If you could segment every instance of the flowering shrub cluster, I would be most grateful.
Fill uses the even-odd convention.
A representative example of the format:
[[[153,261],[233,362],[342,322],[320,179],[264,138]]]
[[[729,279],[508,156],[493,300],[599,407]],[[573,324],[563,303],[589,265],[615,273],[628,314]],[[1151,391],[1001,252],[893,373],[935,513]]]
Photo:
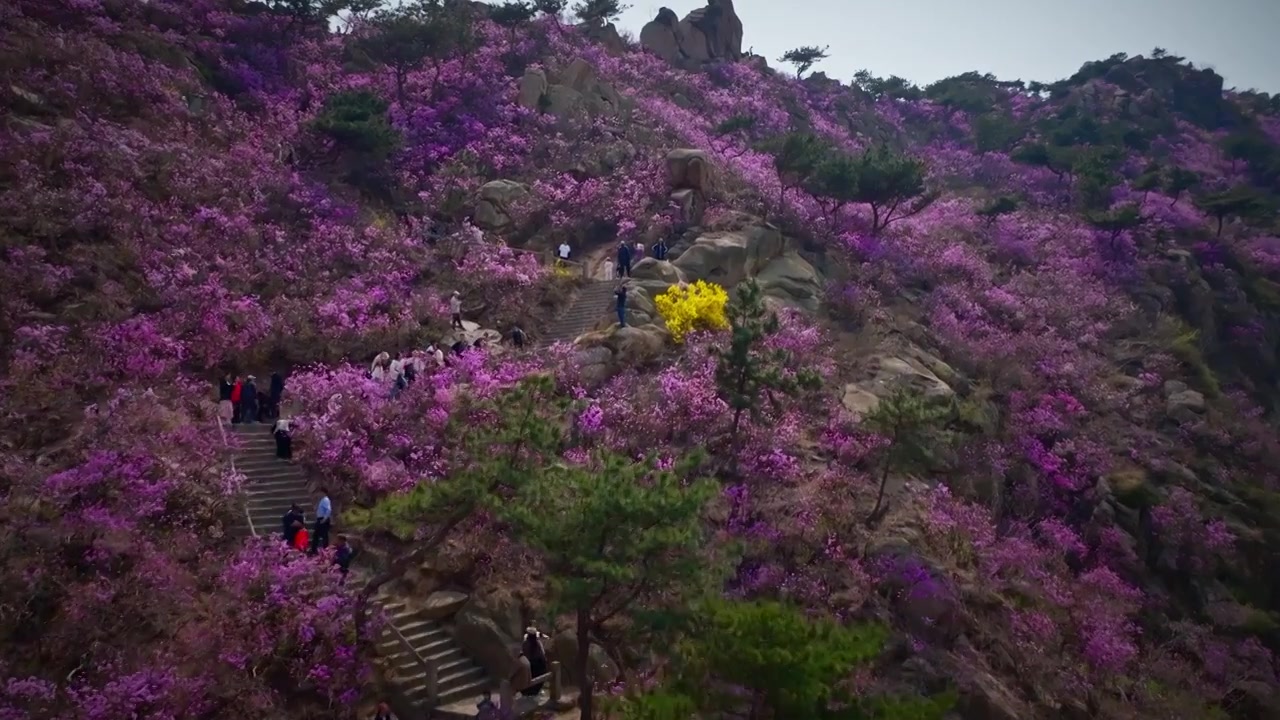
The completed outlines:
[[[693,283],[673,286],[654,298],[654,303],[674,341],[682,344],[686,335],[695,331],[723,330],[729,326],[724,310],[728,302],[728,292],[719,285],[700,280]]]

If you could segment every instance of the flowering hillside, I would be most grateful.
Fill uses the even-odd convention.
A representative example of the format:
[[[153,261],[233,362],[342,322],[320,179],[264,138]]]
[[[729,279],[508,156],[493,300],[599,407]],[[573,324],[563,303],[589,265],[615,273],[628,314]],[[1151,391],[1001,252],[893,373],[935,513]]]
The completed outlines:
[[[210,0],[9,0],[0,9],[0,476],[3,495],[0,718],[329,718],[354,713],[379,679],[361,615],[369,594],[427,556],[459,587],[519,595],[523,613],[602,647],[614,671],[580,702],[584,717],[780,717],[1233,718],[1280,717],[1280,555],[1280,386],[1280,102],[1264,94],[1223,91],[1221,78],[1168,53],[1103,59],[1049,86],[967,74],[923,88],[861,74],[849,86],[817,74],[800,80],[734,48],[678,61],[617,35],[608,3],[583,2],[575,25],[561,3],[412,3]],[[326,485],[384,571],[369,585],[339,586],[331,566],[231,533],[245,501],[245,477],[231,470],[209,390],[218,376],[287,368],[300,465]],[[661,241],[671,256],[636,262],[622,329],[608,312],[575,345],[532,353],[469,353],[394,395],[364,372],[378,351],[406,352],[445,335],[452,291],[481,326],[545,333],[586,279],[547,270],[540,257],[566,241],[589,272],[618,245]],[[690,286],[717,300],[711,314],[662,325]],[[733,4],[719,0],[703,10],[723,23]]]

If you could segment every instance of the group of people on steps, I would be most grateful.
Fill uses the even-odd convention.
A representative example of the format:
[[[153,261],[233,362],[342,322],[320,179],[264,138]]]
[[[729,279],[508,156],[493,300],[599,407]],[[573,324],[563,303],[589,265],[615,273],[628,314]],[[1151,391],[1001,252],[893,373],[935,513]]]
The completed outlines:
[[[309,531],[307,527],[306,517],[299,504],[293,503],[281,519],[282,538],[286,545],[313,556],[329,546],[329,537],[332,525],[332,503],[326,489],[321,488],[315,512],[315,518]],[[339,568],[344,581],[356,552],[346,535],[340,534],[336,538],[333,561]]]

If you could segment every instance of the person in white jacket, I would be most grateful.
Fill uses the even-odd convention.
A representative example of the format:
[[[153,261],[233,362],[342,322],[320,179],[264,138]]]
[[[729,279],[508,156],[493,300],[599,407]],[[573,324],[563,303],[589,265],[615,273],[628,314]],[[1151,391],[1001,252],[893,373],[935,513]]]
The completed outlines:
[[[454,291],[451,296],[450,301],[451,323],[451,327],[459,330],[464,329],[461,315],[462,303],[459,291]]]
[[[394,375],[391,374],[391,358],[388,353],[382,352],[376,357],[371,366],[370,377],[374,380],[380,382],[390,382],[394,380]]]

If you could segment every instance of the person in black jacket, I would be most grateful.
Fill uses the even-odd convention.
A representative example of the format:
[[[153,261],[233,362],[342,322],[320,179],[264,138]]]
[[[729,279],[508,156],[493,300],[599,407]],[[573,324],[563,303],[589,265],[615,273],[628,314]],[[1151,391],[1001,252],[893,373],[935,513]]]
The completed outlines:
[[[280,418],[280,406],[285,385],[282,377],[279,372],[273,372],[270,378],[269,395],[269,408],[267,419],[274,420]]]
[[[254,376],[249,376],[246,383],[242,388],[241,402],[242,410],[242,421],[246,424],[254,424],[258,419],[258,405],[259,399]]]
[[[283,540],[288,545],[292,545],[297,529],[305,523],[305,517],[299,506],[296,503],[291,505],[290,509],[283,515],[282,520]]]
[[[632,255],[632,250],[623,240],[619,245],[617,253],[618,271],[620,277],[630,277],[631,273]]]

